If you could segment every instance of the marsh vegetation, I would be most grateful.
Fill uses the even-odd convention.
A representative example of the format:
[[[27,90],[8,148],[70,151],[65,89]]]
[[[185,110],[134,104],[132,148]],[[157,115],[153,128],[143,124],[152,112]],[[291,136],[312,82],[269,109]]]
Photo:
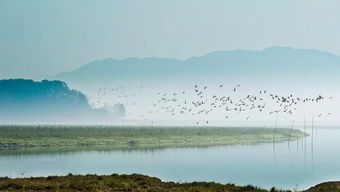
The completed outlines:
[[[103,191],[111,191],[150,192],[184,192],[182,191],[191,192],[207,192],[205,191],[214,192],[291,192],[291,190],[283,190],[272,188],[268,190],[263,189],[249,185],[245,186],[239,186],[232,184],[221,184],[213,182],[198,182],[186,183],[164,182],[157,178],[138,174],[126,175],[122,175],[114,174],[105,176],[91,175],[74,175],[70,174],[66,176],[55,176],[31,178],[18,178],[14,179],[8,178],[0,178],[0,191],[89,191],[87,192],[96,191],[98,192]],[[316,186],[302,192],[339,191],[340,186],[339,182],[328,182]]]
[[[22,125],[18,126],[0,126],[0,148],[22,148],[43,147],[56,148],[60,147],[91,148],[143,148],[166,147],[175,147],[206,146],[236,144],[248,144],[262,142],[272,142],[273,138],[274,129],[262,128],[212,127],[146,127],[140,126],[136,127],[130,126],[53,126],[44,125],[36,126],[27,126]],[[277,129],[275,135],[275,140],[278,141],[288,140],[290,138],[294,138],[306,135],[299,130],[281,129]]]

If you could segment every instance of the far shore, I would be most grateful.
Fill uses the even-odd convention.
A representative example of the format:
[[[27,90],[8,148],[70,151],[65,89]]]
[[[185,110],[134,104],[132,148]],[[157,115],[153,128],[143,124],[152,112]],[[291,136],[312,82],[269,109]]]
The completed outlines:
[[[22,125],[10,126],[0,125],[0,149],[17,149],[40,150],[45,149],[56,150],[60,149],[77,150],[99,150],[122,149],[153,149],[177,147],[200,147],[241,144],[251,144],[271,142],[292,141],[309,135],[299,130],[279,128],[281,129],[264,128],[243,127],[174,127],[142,126],[138,127],[134,126],[70,126],[50,125],[28,126]]]

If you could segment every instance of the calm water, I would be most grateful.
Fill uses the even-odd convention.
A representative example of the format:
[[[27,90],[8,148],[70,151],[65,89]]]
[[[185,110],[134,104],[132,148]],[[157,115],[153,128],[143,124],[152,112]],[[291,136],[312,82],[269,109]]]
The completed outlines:
[[[224,183],[233,183],[242,185],[251,184],[266,188],[274,186],[282,188],[296,189],[304,189],[321,182],[333,180],[340,180],[340,129],[332,128],[326,128],[315,131],[313,150],[312,151],[311,137],[305,140],[294,141],[290,142],[289,148],[287,142],[274,144],[245,145],[225,146],[202,148],[186,148],[168,149],[149,151],[119,151],[103,152],[95,151],[64,153],[33,154],[0,155],[0,176],[20,177],[25,176],[33,176],[64,175],[69,173],[80,174],[84,174],[139,173],[157,177],[163,180],[167,180],[184,182],[189,181],[214,181]]]

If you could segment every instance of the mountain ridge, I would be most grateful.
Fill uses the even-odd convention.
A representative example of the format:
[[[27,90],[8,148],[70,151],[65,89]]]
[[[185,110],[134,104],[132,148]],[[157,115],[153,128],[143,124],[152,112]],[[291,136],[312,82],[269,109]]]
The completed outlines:
[[[287,47],[270,47],[260,51],[239,49],[237,50],[215,51],[199,57],[193,57],[183,60],[168,58],[158,58],[154,57],[140,58],[133,57],[122,59],[107,58],[102,60],[97,60],[71,71],[58,74],[50,78],[71,82],[110,80],[111,81],[119,80],[120,81],[138,79],[154,79],[165,78],[169,79],[174,78],[197,78],[205,76],[227,76],[235,78],[240,78],[252,76],[252,74],[257,74],[264,77],[277,77],[286,75],[288,73],[294,76],[314,76],[318,78],[326,73],[334,75],[340,71],[340,56],[330,53],[313,49],[299,49]]]

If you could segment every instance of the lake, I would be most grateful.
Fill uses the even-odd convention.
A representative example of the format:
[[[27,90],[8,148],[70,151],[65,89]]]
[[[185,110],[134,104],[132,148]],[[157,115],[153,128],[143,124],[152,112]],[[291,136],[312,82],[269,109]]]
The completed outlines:
[[[7,153],[0,155],[0,176],[18,177],[39,176],[75,174],[87,174],[138,173],[157,177],[165,181],[189,182],[194,181],[213,181],[223,183],[234,183],[238,185],[245,185],[249,184],[259,186],[267,189],[273,186],[286,189],[305,189],[322,182],[333,180],[340,180],[340,129],[334,128],[318,128],[314,133],[314,139],[311,143],[311,136],[305,139],[294,140],[290,142],[272,143],[265,143],[253,145],[238,145],[197,148],[172,148],[153,150],[131,150],[97,151],[64,152],[60,153],[14,154]],[[310,133],[311,129],[306,131]]]

